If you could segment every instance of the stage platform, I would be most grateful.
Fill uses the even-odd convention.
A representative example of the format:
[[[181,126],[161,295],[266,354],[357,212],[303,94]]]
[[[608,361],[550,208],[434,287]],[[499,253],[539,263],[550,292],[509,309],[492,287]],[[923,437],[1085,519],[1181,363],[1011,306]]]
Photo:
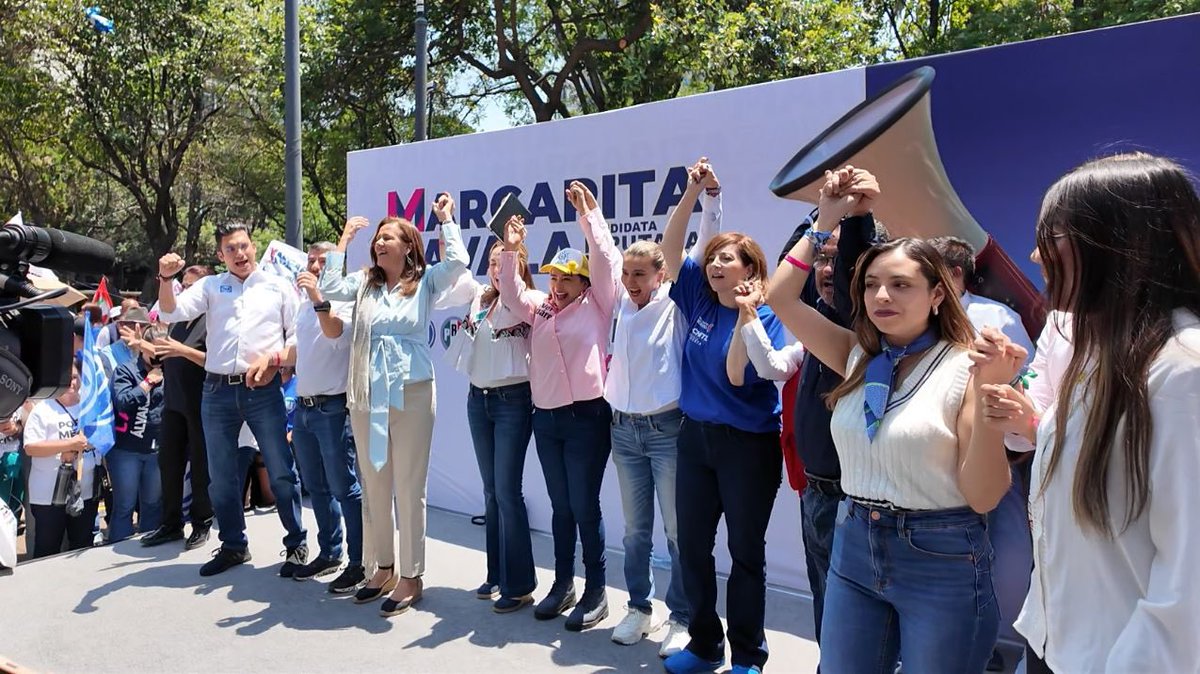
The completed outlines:
[[[599,626],[583,633],[566,632],[563,620],[535,621],[531,608],[499,616],[473,594],[485,576],[484,531],[462,515],[430,509],[427,583],[423,600],[412,611],[390,619],[378,616],[378,603],[358,606],[349,599],[328,594],[322,581],[299,582],[279,578],[282,527],[273,511],[247,516],[252,562],[215,577],[202,579],[197,572],[217,544],[185,553],[181,543],[146,549],[134,540],[21,564],[12,575],[0,577],[0,656],[38,672],[169,672],[419,672],[662,672],[657,650],[665,629],[630,648],[610,642],[611,630],[626,613],[621,553],[608,553],[610,617]],[[767,670],[775,672],[814,672],[818,658],[808,599],[775,588],[767,594],[767,630],[771,655]],[[552,541],[547,534],[534,533],[534,553],[538,562],[539,598],[552,582]],[[667,573],[657,569],[656,588],[666,588]],[[315,529],[309,528],[309,543],[315,547]],[[305,522],[312,527],[312,513],[306,508]],[[718,605],[724,606],[724,581]]]

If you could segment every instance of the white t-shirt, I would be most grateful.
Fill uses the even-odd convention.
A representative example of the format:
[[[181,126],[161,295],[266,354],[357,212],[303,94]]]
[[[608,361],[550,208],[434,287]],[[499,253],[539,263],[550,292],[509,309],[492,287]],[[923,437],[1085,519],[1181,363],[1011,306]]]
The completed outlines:
[[[52,440],[67,439],[75,435],[77,427],[76,421],[79,410],[78,406],[65,406],[54,400],[42,400],[34,407],[25,425],[24,436],[25,445]],[[61,463],[59,456],[32,457],[28,485],[30,504],[51,505],[58,468]],[[92,498],[94,475],[97,458],[95,451],[84,452],[82,491],[84,498]]]

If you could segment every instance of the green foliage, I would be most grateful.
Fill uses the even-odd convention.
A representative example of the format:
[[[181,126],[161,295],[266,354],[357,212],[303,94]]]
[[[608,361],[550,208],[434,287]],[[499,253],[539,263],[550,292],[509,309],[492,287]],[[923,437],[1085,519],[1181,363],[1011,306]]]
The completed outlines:
[[[0,0],[0,209],[23,212],[29,222],[62,227],[111,241],[118,250],[117,284],[131,288],[159,254],[173,248],[192,261],[212,261],[215,224],[235,219],[249,224],[260,247],[282,236],[284,201],[283,3],[260,0],[105,0],[101,10],[117,24],[113,33],[99,34],[88,25],[80,5],[62,0]],[[1198,0],[611,0],[446,0],[429,5],[431,107],[430,138],[467,133],[483,106],[503,109],[515,123],[586,114],[694,93],[1200,11]],[[414,3],[389,0],[303,0],[301,7],[303,214],[307,240],[336,239],[345,218],[347,152],[414,140]]]

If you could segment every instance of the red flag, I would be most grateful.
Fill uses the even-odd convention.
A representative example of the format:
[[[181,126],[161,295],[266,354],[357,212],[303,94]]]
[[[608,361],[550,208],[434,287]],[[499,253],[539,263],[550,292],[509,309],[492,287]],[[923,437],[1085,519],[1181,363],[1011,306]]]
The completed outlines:
[[[109,314],[113,306],[112,300],[108,290],[106,277],[102,276],[101,280],[91,301],[100,307],[102,312],[103,320],[107,322]]]

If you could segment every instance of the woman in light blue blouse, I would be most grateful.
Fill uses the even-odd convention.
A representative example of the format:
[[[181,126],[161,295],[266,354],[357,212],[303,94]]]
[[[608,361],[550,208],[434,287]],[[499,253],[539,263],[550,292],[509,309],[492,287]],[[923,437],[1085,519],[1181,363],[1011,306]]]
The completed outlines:
[[[346,223],[337,252],[329,252],[319,289],[327,299],[355,302],[347,402],[357,443],[364,494],[365,541],[379,568],[354,599],[364,604],[392,592],[381,608],[381,614],[388,617],[405,611],[421,598],[424,566],[426,515],[426,485],[435,412],[434,371],[426,339],[426,327],[437,300],[466,273],[469,256],[453,218],[453,200],[443,194],[434,206],[446,249],[442,262],[426,266],[420,232],[407,219],[387,217],[377,227],[370,245],[371,266],[347,275],[345,268],[345,250],[357,232],[369,224],[365,218],[355,216]],[[399,567],[397,571],[394,534],[399,528]],[[393,497],[396,517],[392,517]]]

